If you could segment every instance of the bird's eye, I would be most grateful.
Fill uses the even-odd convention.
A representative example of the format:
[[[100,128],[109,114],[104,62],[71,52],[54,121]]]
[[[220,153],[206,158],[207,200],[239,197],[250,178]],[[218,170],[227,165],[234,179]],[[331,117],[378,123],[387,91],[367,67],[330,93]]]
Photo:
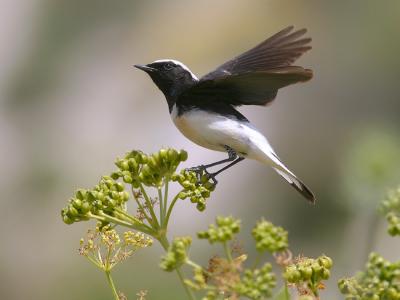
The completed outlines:
[[[167,63],[164,65],[164,69],[166,70],[170,70],[174,67],[172,63]]]

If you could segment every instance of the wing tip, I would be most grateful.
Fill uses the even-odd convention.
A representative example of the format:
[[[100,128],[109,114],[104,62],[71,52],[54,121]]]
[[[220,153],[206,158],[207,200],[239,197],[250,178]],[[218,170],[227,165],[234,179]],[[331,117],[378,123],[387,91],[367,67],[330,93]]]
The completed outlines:
[[[302,82],[308,81],[312,79],[314,75],[313,72],[313,70],[309,69],[304,69],[304,76],[305,80]]]

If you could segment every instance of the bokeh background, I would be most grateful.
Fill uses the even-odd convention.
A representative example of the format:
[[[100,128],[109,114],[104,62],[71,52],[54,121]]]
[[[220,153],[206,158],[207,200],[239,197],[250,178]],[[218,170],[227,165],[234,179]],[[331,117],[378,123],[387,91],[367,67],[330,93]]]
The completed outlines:
[[[185,139],[172,124],[164,98],[145,74],[131,67],[137,63],[147,63],[159,58],[175,58],[184,62],[197,74],[201,75],[288,25],[308,28],[313,47],[298,63],[314,70],[316,76],[310,83],[292,86],[281,91],[273,105],[266,108],[244,107],[240,110],[264,132],[287,165],[315,191],[319,201],[315,207],[308,205],[297,193],[269,168],[252,161],[245,161],[221,176],[219,185],[205,212],[200,213],[189,203],[181,202],[173,217],[170,235],[193,235],[213,221],[217,214],[233,215],[243,219],[242,243],[248,252],[253,253],[249,232],[257,219],[264,217],[289,229],[292,252],[315,256],[325,253],[336,262],[323,299],[340,299],[336,286],[337,278],[351,275],[362,267],[368,253],[374,249],[390,260],[399,259],[400,242],[386,236],[384,219],[377,217],[376,206],[388,189],[400,183],[400,107],[399,90],[400,68],[400,1],[211,1],[104,1],[2,0],[0,12],[0,165],[3,173],[0,179],[1,198],[0,221],[0,299],[108,299],[112,297],[103,274],[76,253],[79,239],[92,224],[84,223],[68,227],[61,221],[60,210],[76,188],[93,186],[101,175],[112,172],[114,158],[133,148],[153,153],[163,146],[185,148],[190,154],[186,167],[223,158],[223,154],[202,149]],[[157,246],[141,252],[115,270],[115,281],[131,300],[140,289],[149,290],[148,299],[185,299],[185,294],[174,275],[163,273],[158,267],[161,248]],[[219,252],[202,241],[194,243],[191,253],[196,260],[205,263],[208,256]]]

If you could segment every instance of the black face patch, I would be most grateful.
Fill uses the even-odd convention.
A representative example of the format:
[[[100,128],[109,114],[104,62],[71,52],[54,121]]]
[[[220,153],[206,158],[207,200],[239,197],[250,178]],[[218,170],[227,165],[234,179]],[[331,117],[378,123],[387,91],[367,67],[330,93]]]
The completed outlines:
[[[181,65],[176,63],[172,61],[159,61],[146,65],[154,70],[148,73],[151,77],[153,81],[157,86],[164,94],[168,102],[170,110],[180,94],[187,89],[197,83],[197,78],[193,77],[192,73]]]

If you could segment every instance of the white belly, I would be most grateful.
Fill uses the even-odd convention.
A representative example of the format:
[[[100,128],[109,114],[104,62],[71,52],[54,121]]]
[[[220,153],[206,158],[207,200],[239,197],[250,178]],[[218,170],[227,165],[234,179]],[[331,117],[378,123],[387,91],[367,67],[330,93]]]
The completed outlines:
[[[193,110],[186,112],[180,116],[177,116],[176,106],[174,106],[171,117],[175,125],[182,133],[186,137],[200,146],[213,150],[220,151],[226,151],[225,145],[236,151],[238,155],[255,159],[265,161],[267,155],[273,151],[265,137],[247,122],[240,121],[202,110]]]

